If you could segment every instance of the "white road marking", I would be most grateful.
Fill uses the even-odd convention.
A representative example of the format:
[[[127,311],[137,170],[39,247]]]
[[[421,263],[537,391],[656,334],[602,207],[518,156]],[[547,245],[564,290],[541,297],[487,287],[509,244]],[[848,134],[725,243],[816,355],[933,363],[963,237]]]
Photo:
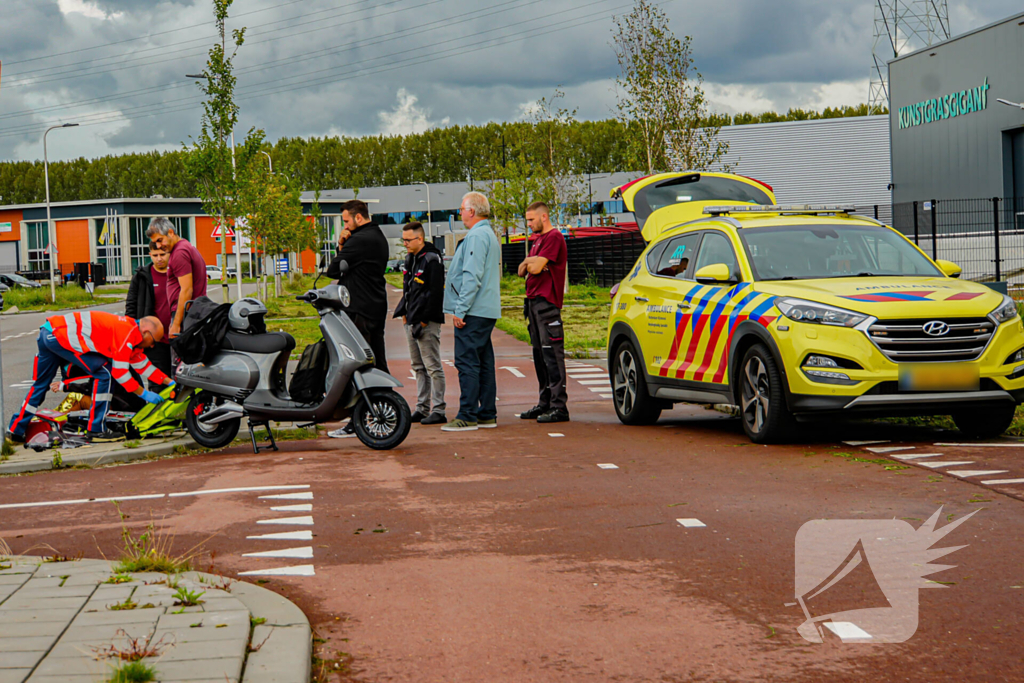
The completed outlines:
[[[824,626],[838,636],[844,643],[849,642],[865,642],[874,639],[871,635],[851,622],[824,622]]]
[[[499,369],[504,369],[509,371],[512,375],[518,378],[525,378],[525,375],[521,372],[515,367],[507,366],[503,366]]]
[[[245,557],[276,558],[301,559],[309,559],[313,557],[313,549],[310,545],[305,547],[300,547],[250,553],[246,553],[241,556]]]
[[[275,486],[265,486],[243,487],[190,491],[189,492],[171,493],[167,495],[170,497],[177,497],[223,493],[258,491],[285,490],[292,489],[309,489],[310,485],[277,485]]]
[[[890,453],[900,451],[913,450],[917,447],[909,446],[888,446],[884,447],[869,447],[864,450],[879,454]]]
[[[309,500],[313,499],[313,492],[300,492],[296,493],[290,493],[259,496],[260,499],[298,500]]]
[[[610,463],[598,463],[597,466],[601,469],[618,469],[618,466],[614,464]]]
[[[892,454],[894,458],[905,461],[910,460],[940,456],[945,455],[940,453],[930,453],[926,454]]]
[[[299,531],[294,531],[274,533],[246,537],[247,539],[258,540],[312,540],[313,535],[311,530],[301,530]]]
[[[1008,442],[1004,443],[939,443],[933,444],[936,446],[971,447],[1019,447],[1024,448],[1024,442]]]
[[[973,464],[973,461],[933,461],[929,462],[925,462],[919,463],[921,466],[930,468],[949,467]]]
[[[585,386],[592,385],[610,385],[610,382],[607,377],[599,379],[578,380],[580,384]]]
[[[706,524],[695,518],[680,518],[675,521],[684,527],[689,528],[699,528],[706,527]]]
[[[614,398],[614,394],[608,393],[602,393],[598,395],[603,398]]]
[[[574,379],[591,379],[595,378],[608,377],[608,373],[601,371],[597,371],[577,372],[567,371],[568,376]]]
[[[865,441],[843,441],[842,443],[846,445],[853,446],[863,446],[875,444],[885,443],[889,443],[889,440],[869,440]]]
[[[983,481],[980,483],[987,485],[1017,484],[1024,483],[1024,478],[1016,478],[1015,479],[1011,479],[991,480]]]
[[[549,437],[564,437],[564,434],[562,433],[548,433]]]
[[[284,567],[260,570],[252,571],[240,572],[239,575],[246,576],[315,576],[314,565],[301,565],[289,567]]]
[[[961,470],[959,471],[948,471],[947,474],[952,474],[964,478],[980,476],[990,476],[1008,473],[1008,470]]]
[[[270,510],[274,511],[297,512],[307,512],[312,511],[312,504],[305,504],[287,505],[270,507]]]
[[[78,499],[24,503],[10,504],[6,504],[0,505],[0,509],[25,508],[48,506],[80,504],[100,502],[139,500],[164,498],[166,494],[147,494],[146,495],[103,497],[104,498],[83,499]]]
[[[606,385],[599,387],[587,387],[591,392],[598,393],[607,393],[611,389],[610,385]]]
[[[301,525],[312,526],[314,523],[312,516],[300,516],[298,517],[277,518],[265,520],[258,520],[256,524],[269,524],[292,525]]]

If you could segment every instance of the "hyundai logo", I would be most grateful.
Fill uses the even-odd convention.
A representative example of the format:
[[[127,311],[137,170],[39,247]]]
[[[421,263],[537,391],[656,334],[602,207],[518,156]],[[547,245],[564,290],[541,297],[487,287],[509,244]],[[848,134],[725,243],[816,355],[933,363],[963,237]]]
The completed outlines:
[[[924,333],[930,336],[945,336],[950,330],[949,325],[942,321],[931,321],[923,324],[923,329]]]

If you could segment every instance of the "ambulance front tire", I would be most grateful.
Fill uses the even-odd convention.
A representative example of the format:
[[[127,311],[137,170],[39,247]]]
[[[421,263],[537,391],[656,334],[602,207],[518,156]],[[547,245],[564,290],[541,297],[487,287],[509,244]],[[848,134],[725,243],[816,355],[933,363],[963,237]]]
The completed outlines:
[[[1017,406],[1010,402],[1006,402],[981,409],[966,410],[953,413],[952,418],[959,431],[966,437],[983,439],[996,437],[1002,435],[1012,424]]]
[[[629,425],[647,425],[657,422],[665,403],[650,396],[647,389],[645,368],[632,343],[627,340],[617,346],[612,357],[610,370],[613,392],[613,403],[618,419],[623,423]]]
[[[783,376],[771,352],[765,345],[758,343],[750,347],[743,356],[738,371],[738,381],[740,389],[740,415],[744,431],[750,440],[758,444],[776,443],[791,438],[795,425],[795,421],[786,403]]]

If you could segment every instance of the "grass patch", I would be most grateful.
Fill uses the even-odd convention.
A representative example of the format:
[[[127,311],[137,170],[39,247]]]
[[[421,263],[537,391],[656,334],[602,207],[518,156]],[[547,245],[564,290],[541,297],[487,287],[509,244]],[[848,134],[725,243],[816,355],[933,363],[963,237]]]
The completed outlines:
[[[309,428],[277,429],[273,429],[273,434],[276,441],[295,441],[314,440],[319,438],[320,434],[316,427],[307,427]],[[250,437],[248,435],[236,437],[231,445],[246,444],[250,444]],[[258,440],[266,434],[262,429],[256,432]]]
[[[133,610],[138,607],[138,603],[134,602],[130,598],[126,598],[123,602],[113,604],[108,606],[106,609],[116,611],[129,610]]]
[[[129,449],[133,449],[138,448],[142,446],[142,440],[129,440],[124,443],[124,448]]]
[[[177,590],[173,596],[175,606],[189,607],[199,605],[205,602],[201,598],[205,591],[194,591],[190,590],[184,586],[178,586]]]
[[[151,521],[140,536],[135,537],[132,532],[124,523],[127,517],[120,509],[119,505],[115,502],[115,506],[122,522],[122,539],[124,546],[121,551],[121,557],[113,569],[115,573],[156,572],[175,574],[192,569],[192,561],[198,553],[196,548],[179,555],[172,554],[173,537],[156,529]]]
[[[2,447],[0,447],[0,461],[6,460],[9,457],[15,453],[15,444],[4,436],[2,439]]]
[[[133,581],[133,578],[130,574],[122,573],[111,575],[104,583],[107,584],[118,584],[127,583]]]
[[[562,319],[565,336],[565,353],[571,357],[588,357],[591,350],[605,349],[607,341],[607,328],[611,302],[608,288],[601,287],[592,282],[571,285],[564,298],[562,312]],[[501,281],[502,318],[497,322],[497,327],[521,341],[529,344],[529,332],[523,312],[525,293],[525,279],[505,274]]]
[[[57,287],[56,292],[56,304],[51,297],[49,285],[39,288],[13,288],[4,294],[5,308],[16,307],[21,311],[35,311],[54,310],[68,308],[78,308],[98,303],[91,294],[74,284],[73,286]]]
[[[127,662],[115,668],[108,679],[108,683],[148,683],[156,680],[156,670],[151,666],[141,661]]]

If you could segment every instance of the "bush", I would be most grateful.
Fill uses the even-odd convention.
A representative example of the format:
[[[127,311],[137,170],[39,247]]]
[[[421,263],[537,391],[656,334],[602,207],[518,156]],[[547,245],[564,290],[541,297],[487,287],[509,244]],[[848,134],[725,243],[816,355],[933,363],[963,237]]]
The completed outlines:
[[[13,288],[4,294],[4,300],[5,308],[16,307],[20,310],[51,310],[89,306],[96,303],[92,295],[76,285],[56,288],[57,300],[55,305],[51,299],[49,286],[38,288]]]

